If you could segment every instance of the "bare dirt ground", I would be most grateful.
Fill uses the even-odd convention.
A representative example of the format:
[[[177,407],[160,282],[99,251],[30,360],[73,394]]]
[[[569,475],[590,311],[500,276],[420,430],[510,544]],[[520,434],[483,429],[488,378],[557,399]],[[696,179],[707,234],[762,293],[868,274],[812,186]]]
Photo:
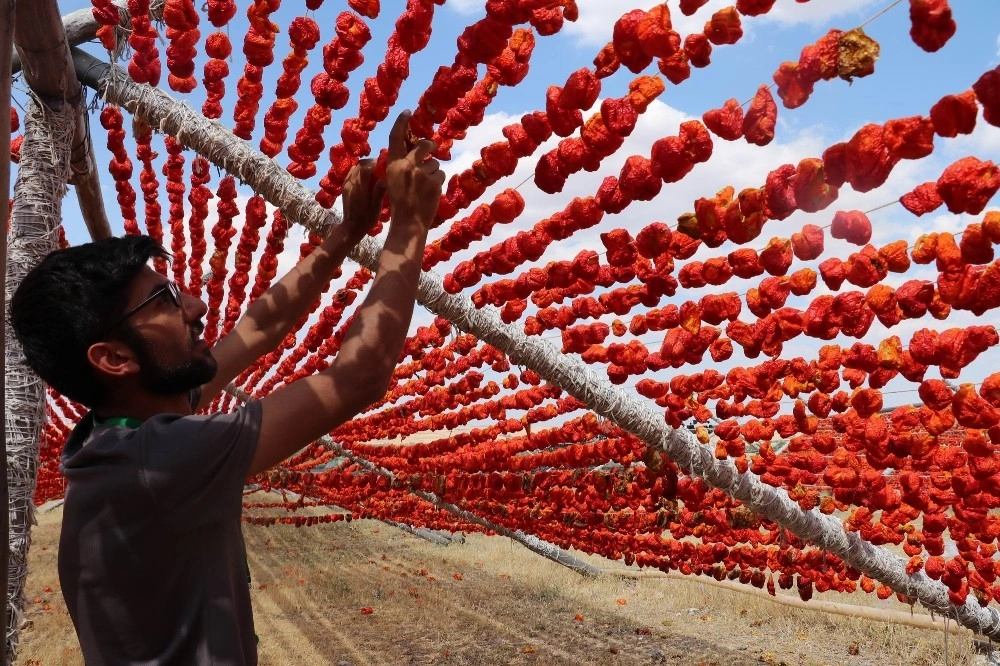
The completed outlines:
[[[718,589],[692,581],[658,580],[585,579],[500,537],[470,536],[465,543],[437,546],[377,522],[359,521],[303,528],[244,526],[253,581],[253,601],[262,665],[491,665],[495,664],[600,665],[677,664],[695,666],[783,665],[787,666],[966,665],[978,663],[969,636],[950,636],[947,657],[943,633],[786,608],[753,596]],[[17,663],[35,666],[83,664],[59,588],[56,571],[56,547],[61,511],[40,514],[30,555],[27,619]]]

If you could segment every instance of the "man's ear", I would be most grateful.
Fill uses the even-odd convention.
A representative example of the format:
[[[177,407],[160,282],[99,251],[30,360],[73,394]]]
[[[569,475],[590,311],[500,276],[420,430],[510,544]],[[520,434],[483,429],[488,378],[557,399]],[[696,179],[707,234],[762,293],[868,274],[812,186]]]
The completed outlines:
[[[117,342],[102,341],[91,345],[87,351],[88,362],[101,374],[112,378],[122,378],[139,373],[139,364],[133,351],[125,343]]]

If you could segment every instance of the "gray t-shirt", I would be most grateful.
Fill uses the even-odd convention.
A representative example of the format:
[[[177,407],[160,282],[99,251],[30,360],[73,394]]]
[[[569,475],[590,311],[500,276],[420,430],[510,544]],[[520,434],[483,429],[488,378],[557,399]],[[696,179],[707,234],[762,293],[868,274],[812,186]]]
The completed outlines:
[[[252,665],[258,663],[241,526],[242,490],[258,440],[261,417],[260,403],[251,401],[234,413],[203,416],[157,415],[134,429],[118,425],[96,425],[90,413],[79,423],[66,443],[61,465],[68,482],[58,557],[61,586],[87,665]]]

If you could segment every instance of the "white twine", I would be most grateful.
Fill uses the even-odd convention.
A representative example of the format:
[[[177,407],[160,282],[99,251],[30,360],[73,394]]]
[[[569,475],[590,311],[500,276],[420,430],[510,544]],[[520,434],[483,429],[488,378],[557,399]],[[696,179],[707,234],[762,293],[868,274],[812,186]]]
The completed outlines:
[[[14,190],[14,202],[8,246],[6,285],[7,304],[27,272],[58,245],[58,231],[61,221],[61,205],[70,173],[70,156],[78,108],[64,103],[59,110],[48,109],[32,97],[27,112],[21,162]],[[10,557],[8,585],[8,621],[6,632],[10,664],[14,660],[26,601],[24,593],[31,526],[34,522],[34,494],[36,486],[40,436],[45,417],[45,385],[27,365],[21,346],[7,325],[5,339],[5,393],[10,535],[9,539]]]

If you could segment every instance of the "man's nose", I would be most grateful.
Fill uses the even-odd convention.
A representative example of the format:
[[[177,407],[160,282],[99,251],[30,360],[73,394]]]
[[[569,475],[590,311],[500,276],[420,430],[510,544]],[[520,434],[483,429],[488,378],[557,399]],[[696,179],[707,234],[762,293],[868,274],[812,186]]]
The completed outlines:
[[[182,305],[185,314],[185,318],[189,321],[196,321],[204,317],[208,311],[208,307],[206,303],[198,297],[185,293],[181,295],[183,300]]]

